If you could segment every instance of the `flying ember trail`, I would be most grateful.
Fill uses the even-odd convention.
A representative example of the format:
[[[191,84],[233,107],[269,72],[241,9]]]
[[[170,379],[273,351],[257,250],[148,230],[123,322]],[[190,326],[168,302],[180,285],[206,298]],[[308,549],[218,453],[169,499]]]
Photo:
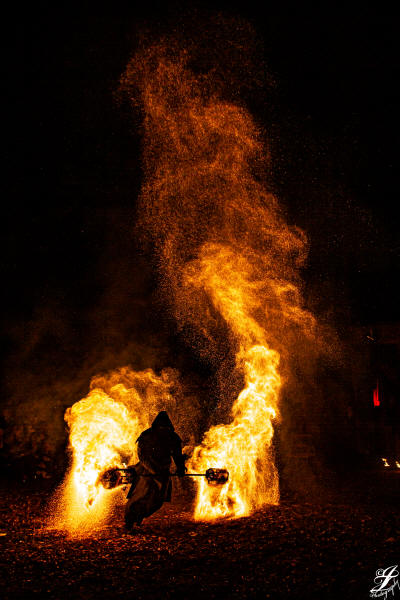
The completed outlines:
[[[61,488],[54,498],[51,526],[67,530],[74,535],[84,534],[105,521],[114,505],[125,503],[125,496],[120,488],[109,492],[100,484],[100,477],[108,468],[121,467],[137,462],[137,454],[136,441],[142,430],[148,428],[152,417],[158,413],[161,408],[167,408],[174,419],[183,428],[187,430],[186,419],[192,420],[194,408],[187,405],[181,395],[176,371],[172,369],[164,369],[159,376],[150,369],[136,372],[126,366],[118,370],[103,376],[98,375],[92,379],[89,394],[66,411],[65,419],[69,427],[69,439],[72,456],[71,468]]]
[[[307,239],[302,231],[288,225],[276,198],[268,189],[263,167],[267,152],[256,123],[244,107],[224,98],[220,88],[214,89],[213,74],[197,73],[191,68],[189,54],[160,43],[139,52],[130,62],[121,80],[121,89],[143,117],[143,153],[144,179],[139,200],[139,232],[152,243],[156,266],[160,274],[165,301],[187,343],[214,364],[219,384],[214,394],[219,398],[218,418],[193,450],[188,470],[203,472],[210,467],[229,470],[229,481],[223,486],[209,486],[203,477],[196,478],[197,496],[194,518],[201,520],[243,516],[266,504],[279,502],[279,479],[273,452],[274,427],[280,420],[280,390],[290,377],[292,350],[306,338],[313,338],[316,326],[314,318],[303,306],[300,272],[307,254]],[[99,489],[98,478],[105,469],[136,462],[135,441],[141,430],[146,428],[160,409],[175,410],[175,420],[180,410],[169,380],[150,371],[135,373],[126,369],[111,376],[113,385],[106,381],[96,386],[87,397],[67,411],[73,459],[69,488],[88,512],[112,495]],[[185,406],[186,422],[181,430],[190,431],[190,418],[195,422],[196,414]]]
[[[216,490],[199,480],[195,519],[209,519],[247,515],[263,504],[279,502],[279,481],[272,448],[274,425],[279,419],[279,396],[283,377],[288,376],[291,348],[302,336],[313,336],[315,327],[314,317],[302,308],[299,271],[305,261],[307,241],[302,231],[287,224],[275,197],[268,191],[262,176],[256,175],[267,155],[258,129],[247,109],[226,100],[214,89],[212,73],[197,75],[191,67],[189,54],[160,45],[146,50],[131,61],[121,83],[135,105],[139,104],[144,115],[144,155],[145,177],[140,200],[141,226],[155,246],[164,288],[173,313],[182,332],[199,353],[213,360],[223,381],[220,397],[225,409],[224,423],[211,427],[193,453],[189,467],[199,471],[210,466],[229,469],[229,484]],[[233,373],[226,372],[226,347],[235,358]],[[235,382],[239,377],[245,385],[235,399]]]
[[[279,498],[278,477],[270,447],[273,434],[272,421],[277,418],[279,392],[281,381],[278,371],[279,354],[268,347],[263,330],[252,315],[256,309],[261,307],[257,298],[257,285],[252,279],[253,273],[249,262],[242,256],[234,254],[231,249],[216,245],[207,245],[202,248],[202,255],[197,265],[191,263],[186,281],[187,285],[203,288],[231,329],[238,342],[236,366],[244,375],[245,387],[240,393],[232,408],[233,421],[229,424],[212,427],[206,434],[202,444],[195,449],[191,463],[195,469],[202,469],[208,464],[225,465],[231,474],[231,482],[217,495],[214,490],[200,481],[195,517],[207,519],[224,516],[240,516],[249,514],[252,510],[266,503],[277,503]]]

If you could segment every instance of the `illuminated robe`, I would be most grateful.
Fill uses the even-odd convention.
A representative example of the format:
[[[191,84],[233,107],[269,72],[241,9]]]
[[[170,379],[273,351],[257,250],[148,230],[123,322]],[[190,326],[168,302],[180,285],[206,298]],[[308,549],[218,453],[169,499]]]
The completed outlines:
[[[178,474],[184,474],[184,458],[182,454],[182,443],[165,411],[161,411],[155,419],[151,427],[143,432],[137,440],[138,446],[139,463],[132,468],[133,482],[127,496],[128,500],[125,512],[125,522],[129,529],[135,524],[140,524],[143,519],[149,516],[159,509],[165,501],[171,501],[172,486],[170,474],[171,456],[176,464]]]

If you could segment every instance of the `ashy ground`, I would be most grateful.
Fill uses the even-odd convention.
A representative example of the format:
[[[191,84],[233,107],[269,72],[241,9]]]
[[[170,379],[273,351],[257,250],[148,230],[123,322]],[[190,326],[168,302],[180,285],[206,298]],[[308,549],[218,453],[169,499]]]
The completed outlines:
[[[367,479],[350,493],[339,493],[334,501],[321,503],[317,497],[301,501],[284,498],[279,506],[267,507],[248,518],[209,523],[193,522],[190,507],[177,499],[144,522],[136,536],[125,533],[119,514],[112,523],[84,538],[71,538],[62,532],[45,529],[44,524],[44,511],[50,492],[3,484],[1,488],[0,525],[0,600],[23,598],[89,599],[93,598],[158,599],[181,598],[190,600],[203,599],[283,598],[353,600],[369,599],[377,569],[400,563],[400,515],[398,499],[400,472],[376,481],[373,495]],[[390,494],[378,495],[383,486],[390,487]],[[395,589],[392,597],[400,599],[400,589]]]

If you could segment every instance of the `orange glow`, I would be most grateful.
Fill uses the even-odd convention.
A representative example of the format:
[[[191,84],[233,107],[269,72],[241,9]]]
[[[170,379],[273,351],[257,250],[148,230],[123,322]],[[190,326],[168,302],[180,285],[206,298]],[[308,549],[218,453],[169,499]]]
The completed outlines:
[[[132,458],[133,450],[133,442],[141,432],[137,416],[131,416],[127,408],[121,402],[115,401],[99,389],[93,389],[88,396],[66,411],[65,418],[70,428],[70,443],[74,450],[74,463],[73,468],[75,485],[84,505],[87,509],[96,499],[99,493],[98,480],[99,473],[108,468],[115,466],[123,467],[122,457]]]
[[[232,329],[240,344],[236,359],[237,367],[244,375],[245,386],[232,407],[232,420],[229,424],[212,427],[206,434],[201,445],[196,448],[189,466],[194,470],[204,470],[209,465],[228,468],[231,480],[221,489],[216,490],[203,481],[199,484],[195,518],[202,519],[229,516],[243,516],[266,503],[277,503],[279,499],[278,477],[270,447],[273,434],[272,421],[278,417],[278,402],[281,380],[278,372],[279,354],[268,347],[263,330],[250,313],[258,308],[257,285],[251,282],[252,270],[249,262],[243,257],[235,255],[229,248],[213,245],[204,246],[202,256],[198,263],[191,265],[186,276],[185,284],[205,289],[216,307]]]
[[[217,397],[218,419],[211,420],[200,444],[191,443],[192,455],[188,464],[189,469],[197,472],[212,468],[228,468],[229,480],[224,486],[209,486],[203,477],[196,478],[197,496],[194,517],[202,520],[244,516],[268,503],[275,504],[279,502],[279,479],[273,452],[274,427],[279,421],[281,388],[291,376],[291,359],[296,347],[298,355],[304,352],[308,339],[315,348],[315,319],[303,306],[300,272],[307,255],[307,240],[303,231],[288,225],[276,198],[268,189],[262,166],[268,154],[255,121],[246,109],[221,97],[213,91],[212,76],[196,76],[188,66],[189,57],[161,46],[141,51],[129,64],[120,84],[136,107],[140,105],[144,117],[143,160],[145,176],[139,201],[139,229],[151,241],[160,275],[166,308],[176,320],[178,331],[202,359],[215,366],[217,386],[211,410]],[[149,370],[141,373],[126,370],[94,383],[89,395],[66,412],[74,458],[69,486],[79,500],[78,518],[73,522],[79,524],[82,513],[115,500],[111,493],[100,490],[96,480],[106,468],[136,461],[135,440],[158,410],[167,409],[175,425],[180,411],[185,413],[186,425],[177,432],[189,432],[200,418],[199,410],[186,405],[171,392],[169,382]],[[157,382],[159,394],[148,392]]]
[[[69,438],[72,455],[71,469],[64,484],[54,510],[53,526],[66,529],[75,535],[87,532],[104,521],[114,505],[125,502],[124,494],[121,489],[106,491],[99,482],[99,477],[106,469],[114,467],[123,467],[137,462],[136,441],[141,432],[149,426],[160,409],[167,407],[172,416],[179,422],[180,414],[175,405],[176,401],[171,394],[171,387],[176,386],[176,372],[171,369],[163,371],[159,377],[150,369],[138,373],[126,367],[109,374],[93,378],[89,394],[66,411],[65,418],[70,430]]]
[[[303,231],[287,225],[277,200],[257,171],[268,155],[255,121],[245,108],[222,98],[213,89],[212,74],[197,76],[189,67],[190,57],[184,52],[171,52],[167,46],[151,47],[130,61],[121,84],[135,103],[140,103],[144,113],[144,151],[145,179],[139,203],[141,225],[155,247],[166,299],[182,333],[199,354],[215,365],[220,383],[221,420],[209,428],[200,444],[194,450],[188,467],[197,471],[210,467],[227,468],[230,474],[229,482],[221,488],[211,488],[199,477],[195,519],[245,516],[264,504],[279,502],[279,484],[273,449],[274,426],[280,418],[279,401],[282,382],[289,377],[290,354],[295,345],[301,346],[306,337],[314,338],[315,320],[302,306],[299,271],[307,255],[307,241]]]

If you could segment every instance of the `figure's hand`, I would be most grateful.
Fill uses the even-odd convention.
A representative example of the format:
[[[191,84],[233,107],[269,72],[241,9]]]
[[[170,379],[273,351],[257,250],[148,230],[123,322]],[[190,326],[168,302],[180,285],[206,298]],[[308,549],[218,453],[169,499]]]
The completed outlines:
[[[182,477],[184,476],[186,471],[187,471],[186,467],[183,465],[177,469],[177,473],[178,477]]]

